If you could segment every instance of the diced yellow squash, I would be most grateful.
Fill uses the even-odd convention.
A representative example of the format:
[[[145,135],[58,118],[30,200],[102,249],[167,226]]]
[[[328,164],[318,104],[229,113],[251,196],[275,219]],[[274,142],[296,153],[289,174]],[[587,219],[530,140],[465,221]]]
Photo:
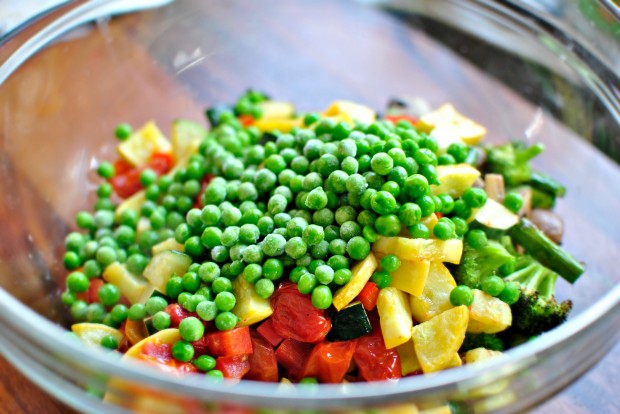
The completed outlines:
[[[85,345],[93,347],[101,345],[101,341],[105,336],[112,335],[119,343],[123,338],[123,334],[118,330],[103,324],[95,323],[79,323],[72,325],[71,329]]]
[[[440,262],[431,262],[427,279],[423,290],[420,295],[411,297],[410,302],[413,318],[419,322],[425,322],[453,307],[449,298],[451,292],[456,285],[454,278],[444,264]]]
[[[185,274],[192,262],[191,257],[178,251],[166,250],[152,257],[152,258],[144,271],[144,277],[158,290],[162,292],[166,292],[166,284],[172,275],[176,275],[181,276]]]
[[[460,197],[466,190],[470,188],[481,174],[476,168],[468,164],[462,163],[461,164],[447,165],[442,165],[437,167],[437,174],[440,185],[431,185],[431,194],[434,195],[447,194],[456,199]]]
[[[400,403],[392,405],[376,408],[370,411],[377,414],[418,414],[419,412],[417,405],[410,403]]]
[[[138,236],[144,232],[151,229],[151,226],[149,218],[145,217],[141,217],[138,221],[136,228],[136,236]]]
[[[171,128],[171,141],[173,158],[175,163],[176,164],[183,160],[187,159],[196,152],[200,143],[207,136],[207,131],[205,127],[196,122],[184,119],[178,119],[173,121]]]
[[[403,376],[407,375],[411,373],[420,372],[422,369],[416,355],[415,348],[413,341],[410,340],[396,347],[396,350],[399,356],[401,363],[401,373]]]
[[[125,265],[118,262],[114,262],[106,267],[102,276],[105,281],[117,286],[122,296],[126,297],[130,303],[141,303],[140,300],[149,284],[147,280],[140,275],[134,275],[127,269]]]
[[[146,199],[145,194],[145,190],[141,190],[126,199],[117,206],[115,210],[115,219],[118,221],[120,217],[123,212],[130,209],[135,211],[139,213],[141,205],[142,205]]]
[[[427,321],[413,327],[412,332],[412,336],[415,346],[416,354],[421,365],[424,373],[436,372],[454,366],[455,362],[454,356],[462,344],[464,339],[469,319],[469,312],[466,306],[459,306],[448,310],[438,315]]]
[[[427,408],[419,411],[419,414],[452,414],[453,411],[449,405],[444,405],[440,406],[431,408]]]
[[[380,237],[377,241],[373,243],[372,251],[380,255],[394,254],[402,260],[425,260],[447,262],[456,264],[460,263],[463,248],[463,244],[462,240],[456,239],[450,239],[445,241],[434,239],[414,239],[399,237]]]
[[[467,332],[472,333],[487,333],[491,334],[500,332],[508,328],[512,323],[512,318],[511,309],[509,305],[497,298],[493,297],[478,289],[473,289],[474,299],[473,303],[470,305],[469,310],[470,317]]]
[[[463,362],[460,356],[457,352],[455,352],[452,357],[449,364],[444,368],[446,369],[451,368],[458,367],[463,365]]]
[[[400,290],[393,287],[387,287],[380,290],[377,302],[377,308],[380,320],[381,329],[385,345],[387,349],[391,349],[408,341],[411,337],[411,329],[413,325],[408,295]]]
[[[292,118],[295,113],[294,105],[288,102],[278,101],[264,101],[259,104],[261,109],[262,113],[261,119],[279,119]]]
[[[273,312],[269,299],[265,299],[258,296],[255,291],[254,286],[245,281],[244,277],[237,277],[233,283],[233,292],[236,298],[236,304],[232,311],[239,319],[237,326],[248,326],[259,322],[269,317]]]
[[[426,217],[420,219],[420,223],[425,225],[429,230],[432,235],[434,228],[438,221],[438,216],[434,213]]]
[[[439,127],[434,129],[430,132],[430,136],[434,138],[438,145],[438,153],[440,154],[445,153],[450,145],[454,143],[462,143],[464,142],[461,138],[458,133],[454,131],[454,128]]]
[[[303,118],[272,118],[266,119],[260,118],[252,125],[257,128],[262,132],[269,132],[277,130],[283,133],[288,133],[294,128],[303,126]]]
[[[517,224],[520,220],[519,216],[513,213],[504,206],[496,201],[489,198],[483,207],[475,211],[472,215],[473,219],[487,227],[502,230],[506,230]]]
[[[124,360],[138,357],[141,353],[142,346],[147,343],[163,344],[172,345],[182,339],[178,329],[174,328],[162,330],[146,338],[132,346],[125,354],[122,358]]]
[[[375,111],[366,106],[349,101],[341,100],[343,101],[336,101],[331,104],[323,114],[325,116],[335,116],[343,114],[346,114],[351,120],[369,124],[375,121],[376,117]]]
[[[402,260],[399,268],[395,271],[391,273],[391,281],[390,286],[394,287],[400,290],[415,296],[420,295],[423,291],[429,271],[430,265],[430,261],[426,260],[416,260],[410,261],[406,260]]]
[[[478,348],[467,351],[465,355],[465,363],[468,364],[490,359],[499,356],[503,355],[503,353],[499,351],[495,351],[484,348]]]
[[[366,258],[355,265],[352,270],[352,276],[350,281],[336,292],[333,298],[333,306],[339,311],[349,304],[362,290],[372,275],[378,267],[378,262],[374,254],[371,252]]]
[[[173,250],[183,252],[184,250],[184,245],[177,242],[175,238],[171,236],[171,238],[165,240],[157,244],[152,247],[152,255],[154,256],[164,251],[169,250]]]
[[[132,133],[128,139],[120,143],[117,148],[118,152],[122,159],[134,166],[139,167],[146,164],[154,153],[170,153],[172,149],[171,144],[157,127],[153,121],[149,121],[140,129]]]
[[[436,110],[421,117],[416,126],[419,129],[425,132],[429,132],[437,130],[447,131],[440,134],[453,134],[459,138],[465,143],[469,145],[475,145],[479,143],[482,138],[486,135],[486,128],[470,119],[457,112],[451,104],[444,104]]]
[[[144,304],[148,301],[147,300],[151,298],[156,291],[166,294],[166,292],[165,291],[161,291],[153,285],[149,284],[145,289],[138,302],[136,303],[140,303]]]

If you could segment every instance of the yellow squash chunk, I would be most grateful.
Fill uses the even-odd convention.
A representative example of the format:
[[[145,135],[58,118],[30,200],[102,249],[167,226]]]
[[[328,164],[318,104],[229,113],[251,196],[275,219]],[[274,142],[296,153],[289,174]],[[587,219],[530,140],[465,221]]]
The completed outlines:
[[[395,271],[391,273],[391,281],[390,286],[394,287],[400,290],[415,296],[420,295],[423,291],[429,271],[430,265],[430,261],[424,260],[416,260],[412,261],[402,260],[399,268]]]
[[[463,365],[463,362],[461,358],[457,352],[455,352],[452,357],[448,365],[445,369],[451,368],[458,367]]]
[[[420,223],[425,225],[429,230],[432,235],[434,228],[438,221],[438,216],[434,213],[430,215],[421,219],[420,218]]]
[[[375,111],[366,106],[349,101],[341,100],[343,101],[336,101],[331,104],[323,114],[325,116],[335,116],[343,114],[346,114],[351,120],[369,124],[375,121],[376,117]]]
[[[233,292],[236,298],[236,304],[232,311],[240,319],[236,326],[248,326],[259,322],[269,317],[273,312],[269,299],[265,299],[258,296],[255,291],[254,286],[250,285],[243,277],[237,277],[233,283]]]
[[[144,344],[147,343],[165,344],[172,345],[182,339],[178,329],[170,328],[158,332],[146,338],[132,346],[125,354],[122,359],[134,358],[138,357],[141,353],[141,349]]]
[[[509,305],[497,298],[493,297],[478,289],[473,289],[474,299],[472,304],[469,308],[470,317],[467,332],[472,333],[497,333],[502,331],[512,325],[512,318],[511,309]]]
[[[169,250],[173,250],[183,252],[184,250],[184,245],[178,243],[174,237],[165,240],[157,244],[152,247],[152,255],[154,256],[164,251]]]
[[[387,349],[391,349],[408,341],[411,337],[411,330],[413,323],[409,302],[407,294],[393,287],[387,287],[380,290],[377,302],[377,308],[380,320],[381,329],[385,345]]]
[[[162,292],[166,292],[166,284],[172,275],[176,275],[181,276],[185,274],[192,261],[191,257],[181,252],[169,250],[165,250],[153,257],[147,266],[144,271],[144,277],[149,280],[152,285],[158,290]]]
[[[288,102],[276,101],[264,101],[259,104],[262,111],[261,119],[279,119],[292,118],[295,113],[294,105]]]
[[[484,348],[478,348],[467,351],[465,355],[465,363],[468,364],[490,359],[499,356],[503,355],[503,353],[499,351],[495,351]]]
[[[173,121],[170,134],[171,140],[173,158],[176,165],[179,161],[187,159],[196,152],[200,142],[207,136],[207,131],[204,126],[193,121],[182,119],[178,119]]]
[[[131,304],[140,303],[141,298],[149,284],[145,278],[139,275],[134,275],[127,269],[125,265],[118,262],[114,262],[106,267],[102,276],[105,281],[117,286],[122,296],[126,297]]]
[[[402,260],[425,260],[447,262],[456,264],[460,263],[463,247],[462,240],[456,239],[450,239],[445,241],[434,239],[414,239],[399,237],[380,237],[377,241],[373,243],[372,251],[380,255],[394,254]]]
[[[269,132],[277,130],[283,133],[288,133],[294,128],[303,126],[303,118],[275,118],[265,119],[261,118],[256,121],[253,125],[257,128],[262,132]]]
[[[487,227],[502,230],[506,230],[517,224],[520,220],[519,216],[513,213],[504,206],[496,201],[489,198],[483,207],[477,210],[472,216],[476,221]]]
[[[170,143],[158,128],[153,121],[149,121],[140,129],[132,133],[128,139],[120,143],[117,148],[118,152],[122,159],[134,166],[139,167],[144,165],[150,160],[152,153],[170,153],[172,148]]]
[[[476,168],[468,164],[463,163],[461,164],[437,166],[437,174],[440,185],[431,185],[431,191],[432,195],[448,194],[455,199],[460,197],[464,192],[472,186],[475,181],[481,174]]]
[[[351,280],[344,286],[336,292],[333,298],[333,304],[336,309],[340,310],[349,304],[361,291],[377,268],[378,264],[377,260],[374,254],[371,252],[366,258],[353,267]]]
[[[464,339],[469,319],[469,312],[466,306],[460,306],[448,310],[434,317],[430,320],[415,326],[412,330],[412,336],[417,356],[424,373],[430,373],[445,369],[454,366],[456,361],[454,356],[462,344]]]
[[[143,204],[146,199],[145,194],[145,190],[141,190],[126,199],[117,206],[115,210],[115,218],[118,222],[122,213],[126,210],[130,209],[135,211],[139,213],[141,205]]]
[[[445,311],[453,307],[449,298],[451,292],[456,285],[454,278],[444,264],[440,262],[431,262],[427,279],[422,293],[418,296],[411,296],[410,302],[413,318],[419,322],[425,322]]]
[[[118,330],[103,324],[93,323],[78,323],[71,326],[73,334],[74,333],[79,337],[82,342],[88,346],[100,346],[102,338],[109,335],[113,336],[119,343],[123,338],[123,334]]]
[[[425,132],[429,132],[437,130],[441,130],[442,135],[450,133],[458,137],[465,143],[469,145],[475,145],[479,143],[482,138],[486,135],[486,128],[470,119],[457,112],[453,106],[449,104],[444,104],[436,110],[421,117],[416,127]]]
[[[407,375],[411,373],[419,372],[422,370],[420,364],[416,355],[415,348],[413,341],[411,339],[395,348],[399,356],[401,363],[401,373],[403,376]]]

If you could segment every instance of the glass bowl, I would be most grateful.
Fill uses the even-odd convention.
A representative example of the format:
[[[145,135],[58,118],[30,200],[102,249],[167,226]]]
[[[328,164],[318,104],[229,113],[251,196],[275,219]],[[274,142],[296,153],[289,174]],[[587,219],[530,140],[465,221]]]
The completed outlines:
[[[133,410],[147,412],[266,412],[270,409],[346,412],[373,407],[397,409],[430,408],[450,402],[462,412],[519,412],[542,402],[580,377],[614,345],[620,322],[620,277],[615,260],[620,254],[620,170],[616,162],[620,153],[619,49],[617,39],[618,20],[600,4],[545,1],[533,6],[518,1],[276,1],[264,2],[184,0],[158,8],[87,23],[107,7],[123,5],[126,10],[145,2],[74,2],[55,9],[4,41],[0,48],[0,222],[0,349],[4,356],[42,388],[80,411],[97,412]],[[114,156],[113,128],[120,120],[137,126],[152,118],[165,129],[176,117],[203,121],[203,109],[218,102],[229,102],[249,87],[265,90],[278,99],[294,101],[300,110],[323,108],[334,99],[352,99],[380,109],[393,96],[422,96],[432,107],[448,102],[487,127],[492,142],[515,138],[544,142],[548,150],[537,160],[538,167],[566,183],[568,194],[557,207],[566,222],[565,248],[587,263],[587,273],[572,286],[560,283],[557,296],[573,298],[575,309],[568,323],[491,361],[425,376],[408,377],[396,382],[299,387],[247,382],[216,385],[198,376],[177,378],[146,367],[122,363],[113,354],[87,349],[62,333],[71,322],[59,299],[65,273],[61,263],[64,235],[75,227],[73,216],[93,203],[97,180],[92,167]]]

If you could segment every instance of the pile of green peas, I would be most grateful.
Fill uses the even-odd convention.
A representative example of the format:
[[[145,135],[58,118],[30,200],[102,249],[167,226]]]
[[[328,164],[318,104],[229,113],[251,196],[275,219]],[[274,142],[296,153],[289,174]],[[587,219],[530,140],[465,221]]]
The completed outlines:
[[[210,130],[187,165],[161,177],[147,167],[139,176],[145,191],[145,200],[137,210],[127,209],[116,215],[110,183],[105,182],[98,187],[94,213],[84,211],[77,214],[77,226],[84,231],[68,234],[66,241],[65,267],[71,271],[62,298],[77,321],[100,322],[117,328],[128,318],[134,320],[148,319],[155,330],[170,327],[170,317],[164,309],[174,301],[203,321],[213,321],[218,330],[233,330],[239,318],[232,312],[236,302],[231,283],[239,276],[251,285],[259,297],[267,299],[274,293],[277,283],[286,278],[297,285],[301,293],[310,295],[315,308],[326,309],[332,305],[333,292],[350,281],[352,264],[368,257],[372,244],[381,236],[398,236],[405,226],[413,238],[460,239],[470,233],[467,218],[487,201],[483,189],[471,188],[456,200],[447,194],[431,195],[430,185],[439,184],[436,166],[467,162],[472,149],[461,143],[452,143],[444,153],[440,153],[437,141],[405,120],[394,124],[380,119],[370,124],[339,122],[312,112],[306,115],[302,126],[285,133],[276,132],[262,133],[254,126],[244,127],[236,116],[248,114],[260,118],[259,103],[266,99],[263,93],[249,92],[238,100],[233,110],[224,109],[217,113],[217,126]],[[99,291],[99,302],[88,304],[75,296],[87,291],[92,280],[100,277],[107,266],[115,262],[124,263],[130,272],[140,276],[149,262],[153,245],[172,238],[180,243],[193,262],[185,275],[171,275],[164,292],[129,308],[119,303],[120,294],[116,286],[106,283]],[[390,275],[400,264],[395,256],[386,256],[372,279],[382,289],[390,284]],[[115,174],[113,164],[101,163],[98,169],[99,176],[109,180]],[[122,123],[115,131],[121,141],[131,135],[131,127]],[[435,213],[442,216],[431,230],[421,221]],[[181,334],[186,342],[195,337],[183,327]]]

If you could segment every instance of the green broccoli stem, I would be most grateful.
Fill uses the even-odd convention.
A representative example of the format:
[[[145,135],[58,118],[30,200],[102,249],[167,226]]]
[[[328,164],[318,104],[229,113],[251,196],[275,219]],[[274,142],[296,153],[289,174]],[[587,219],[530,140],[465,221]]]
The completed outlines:
[[[532,159],[544,151],[545,147],[541,142],[526,148],[515,151],[515,157],[517,163],[525,163]]]
[[[527,253],[537,260],[543,265],[556,272],[569,282],[573,284],[585,270],[584,266],[571,255],[562,248],[552,241],[530,221],[526,219],[522,219],[522,221],[511,228],[510,235],[515,242],[523,247]]]
[[[534,188],[539,190],[554,197],[563,197],[566,192],[566,188],[560,183],[551,177],[537,171],[532,171],[530,181],[530,185]]]
[[[555,295],[555,286],[558,274],[544,267],[539,263],[526,256],[517,259],[516,268],[518,269],[505,278],[506,281],[511,281],[518,282],[524,291],[529,292],[537,292],[541,298],[547,299]],[[522,263],[525,261],[529,263],[523,267]]]

